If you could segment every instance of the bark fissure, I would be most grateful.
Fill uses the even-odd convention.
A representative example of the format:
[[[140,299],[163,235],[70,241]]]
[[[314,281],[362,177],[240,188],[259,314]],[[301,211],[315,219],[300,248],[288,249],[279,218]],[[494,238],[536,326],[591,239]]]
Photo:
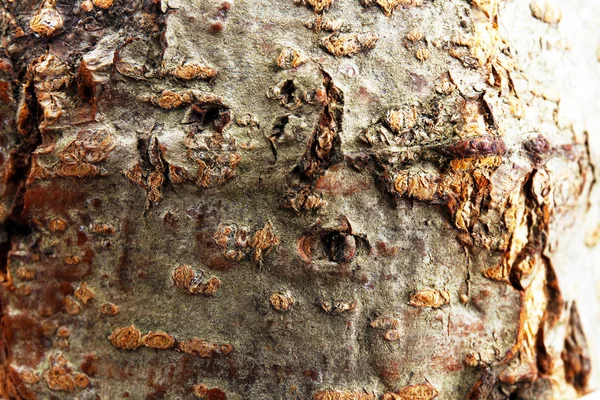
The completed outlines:
[[[342,161],[342,146],[340,134],[342,130],[342,123],[344,102],[343,93],[333,82],[332,78],[325,70],[321,70],[323,77],[323,83],[325,87],[325,97],[322,111],[319,118],[318,123],[309,142],[309,149],[301,161],[302,173],[313,182],[329,168],[333,165]]]
[[[22,239],[29,236],[33,231],[31,226],[23,217],[23,213],[28,180],[32,167],[32,155],[42,144],[43,140],[39,122],[42,115],[35,90],[31,73],[27,71],[27,81],[22,92],[16,131],[16,147],[11,150],[8,161],[9,168],[5,176],[5,186],[4,199],[9,199],[10,209],[4,212],[4,219],[0,225],[0,233],[3,237],[0,246],[0,274],[3,280],[2,285],[3,290],[0,294],[0,359],[2,366],[0,389],[0,393],[10,398],[21,399],[35,399],[34,393],[25,386],[17,373],[11,368],[12,358],[12,353],[9,341],[9,326],[6,319],[7,314],[8,298],[4,290],[14,290],[11,273],[9,270],[10,254],[16,244]]]
[[[591,172],[592,178],[591,182],[589,183],[588,194],[588,210],[591,206],[591,198],[594,192],[595,187],[598,181],[596,180],[598,179],[596,174],[597,168],[592,155],[592,151],[590,141],[590,133],[586,129],[585,134],[585,146],[587,157],[587,165]]]

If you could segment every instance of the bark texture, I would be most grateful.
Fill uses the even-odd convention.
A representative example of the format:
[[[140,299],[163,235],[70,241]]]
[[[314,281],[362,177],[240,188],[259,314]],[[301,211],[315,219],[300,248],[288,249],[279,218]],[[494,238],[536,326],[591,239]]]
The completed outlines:
[[[592,86],[600,83],[599,4],[582,0],[568,2],[475,0],[0,0],[0,120],[1,262],[3,269],[0,392],[9,399],[149,399],[172,398],[234,399],[573,399],[598,386],[594,338],[600,333],[597,284],[600,232],[596,169],[600,100]]]

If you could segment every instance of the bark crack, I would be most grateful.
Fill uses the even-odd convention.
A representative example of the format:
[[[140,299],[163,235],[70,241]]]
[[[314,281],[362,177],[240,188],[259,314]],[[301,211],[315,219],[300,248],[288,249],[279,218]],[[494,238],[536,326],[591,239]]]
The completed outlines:
[[[591,171],[592,175],[592,180],[589,187],[588,196],[588,200],[587,209],[589,210],[592,204],[591,197],[593,194],[593,190],[597,182],[596,173],[597,169],[592,157],[591,151],[590,140],[590,136],[589,131],[585,130],[585,146],[588,166]]]
[[[18,117],[17,128],[15,135],[17,143],[15,148],[11,150],[8,161],[9,165],[5,180],[6,187],[3,197],[10,199],[10,208],[6,213],[0,227],[0,234],[2,238],[0,245],[0,273],[2,277],[2,291],[0,295],[0,359],[2,366],[0,388],[0,393],[10,398],[30,398],[27,392],[21,395],[20,390],[22,384],[19,377],[11,370],[10,365],[12,356],[10,347],[8,343],[8,335],[6,321],[7,291],[12,287],[10,272],[8,268],[10,253],[15,243],[33,232],[27,221],[23,221],[23,214],[27,182],[32,166],[32,155],[43,142],[42,134],[39,127],[39,122],[42,115],[33,83],[33,78],[30,74],[24,87]],[[28,391],[24,386],[22,389]]]
[[[305,213],[322,207],[325,203],[319,194],[315,194],[314,190],[318,179],[323,176],[330,167],[343,161],[342,141],[340,136],[343,126],[344,94],[333,82],[332,76],[323,69],[321,69],[325,91],[325,95],[322,101],[323,107],[316,125],[308,142],[306,151],[298,164],[289,175],[288,179],[294,183],[290,184],[282,207],[292,209],[298,213]],[[274,147],[274,140],[272,135],[270,140]],[[276,158],[276,148],[274,154]]]

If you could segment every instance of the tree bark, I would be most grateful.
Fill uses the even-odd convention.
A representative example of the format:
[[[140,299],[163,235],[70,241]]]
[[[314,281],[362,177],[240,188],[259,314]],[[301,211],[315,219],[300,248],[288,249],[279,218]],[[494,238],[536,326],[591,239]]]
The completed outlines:
[[[571,399],[598,387],[598,317],[600,234],[596,161],[600,144],[593,134],[600,127],[599,62],[600,5],[580,0],[565,3],[483,0],[0,0],[2,51],[0,55],[0,151],[2,309],[0,393],[8,399],[362,399]]]

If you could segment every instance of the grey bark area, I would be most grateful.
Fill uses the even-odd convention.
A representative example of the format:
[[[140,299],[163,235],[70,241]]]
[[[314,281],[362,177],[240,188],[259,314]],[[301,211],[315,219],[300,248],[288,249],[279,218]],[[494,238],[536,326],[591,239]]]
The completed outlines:
[[[0,90],[2,319],[0,393],[8,399],[312,399],[316,400],[427,399],[572,399],[599,387],[598,361],[600,256],[599,193],[595,185],[599,150],[600,4],[592,1],[406,0],[0,0]]]

